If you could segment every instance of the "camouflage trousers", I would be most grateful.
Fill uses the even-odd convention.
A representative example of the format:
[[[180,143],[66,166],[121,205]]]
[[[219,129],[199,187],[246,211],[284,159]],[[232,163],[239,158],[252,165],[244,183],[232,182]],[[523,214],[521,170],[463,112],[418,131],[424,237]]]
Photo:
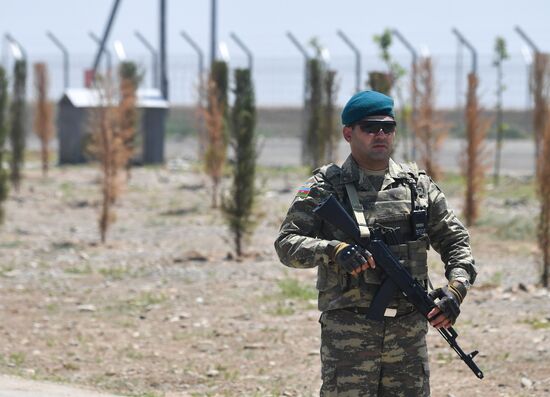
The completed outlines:
[[[361,397],[365,396],[394,397],[425,397],[430,395],[428,357],[425,337],[427,332],[427,322],[417,311],[395,318],[387,317],[382,322],[366,319],[365,315],[339,309],[323,312],[319,321],[321,325],[321,340],[322,384],[320,397]]]

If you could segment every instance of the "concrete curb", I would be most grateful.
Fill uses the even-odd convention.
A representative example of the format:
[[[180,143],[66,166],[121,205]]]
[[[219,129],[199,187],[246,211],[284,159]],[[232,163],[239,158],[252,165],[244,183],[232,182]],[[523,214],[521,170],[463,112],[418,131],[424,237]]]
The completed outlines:
[[[0,397],[122,397],[111,394],[102,393],[89,389],[85,389],[49,382],[34,381],[7,375],[0,375]]]

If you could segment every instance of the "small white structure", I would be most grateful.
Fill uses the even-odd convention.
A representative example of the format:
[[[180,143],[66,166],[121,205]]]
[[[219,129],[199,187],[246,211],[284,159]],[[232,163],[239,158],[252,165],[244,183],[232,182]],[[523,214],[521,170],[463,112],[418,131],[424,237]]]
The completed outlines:
[[[69,88],[64,93],[58,104],[57,129],[58,133],[59,165],[85,163],[88,159],[84,149],[89,137],[89,110],[107,105],[106,100],[102,101],[98,91],[90,88]],[[136,161],[146,164],[162,163],[164,159],[164,147],[165,121],[169,103],[163,98],[159,89],[138,89],[137,94],[137,107],[141,114],[141,122],[138,130],[142,143],[141,155]],[[117,98],[114,103],[119,103]]]

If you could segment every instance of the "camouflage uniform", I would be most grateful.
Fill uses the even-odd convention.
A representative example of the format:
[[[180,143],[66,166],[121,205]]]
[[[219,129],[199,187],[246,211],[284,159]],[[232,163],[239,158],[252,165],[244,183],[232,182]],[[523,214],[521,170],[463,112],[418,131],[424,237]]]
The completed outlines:
[[[324,199],[333,194],[353,217],[352,206],[347,196],[345,185],[351,183],[355,186],[369,227],[375,224],[400,228],[401,236],[400,244],[389,246],[413,276],[422,283],[428,283],[427,250],[430,244],[440,254],[445,266],[445,275],[450,281],[462,276],[473,283],[477,274],[470,248],[468,232],[447,205],[444,195],[433,181],[424,173],[418,171],[415,164],[398,164],[390,159],[387,173],[379,178],[367,175],[350,155],[341,167],[331,164],[316,171],[294,200],[281,227],[275,246],[280,259],[284,265],[295,268],[317,267],[318,308],[323,312],[320,319],[321,326],[322,396],[429,396],[429,373],[426,343],[427,321],[401,296],[395,296],[389,307],[397,310],[396,317],[387,317],[381,322],[366,319],[364,313],[369,306],[380,282],[379,269],[369,269],[362,274],[367,287],[359,288],[358,282],[335,265],[329,258],[329,246],[341,241],[353,243],[348,237],[313,214],[312,210]],[[428,219],[427,234],[412,242],[410,221],[411,203],[411,178],[416,182],[417,204],[427,209]]]

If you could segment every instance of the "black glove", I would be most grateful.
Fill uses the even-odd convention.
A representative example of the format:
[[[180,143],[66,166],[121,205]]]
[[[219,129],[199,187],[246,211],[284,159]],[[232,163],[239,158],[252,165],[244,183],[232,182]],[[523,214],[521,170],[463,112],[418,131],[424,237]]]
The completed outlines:
[[[344,270],[349,273],[353,273],[355,271],[359,272],[364,264],[368,263],[369,258],[373,255],[368,251],[364,249],[357,245],[353,245],[342,243],[335,249],[334,262]]]
[[[459,307],[466,294],[466,287],[461,288],[454,284],[436,289],[430,292],[429,295],[432,299],[440,299],[436,303],[437,307],[441,310],[442,314],[450,320],[453,325],[461,311]]]

